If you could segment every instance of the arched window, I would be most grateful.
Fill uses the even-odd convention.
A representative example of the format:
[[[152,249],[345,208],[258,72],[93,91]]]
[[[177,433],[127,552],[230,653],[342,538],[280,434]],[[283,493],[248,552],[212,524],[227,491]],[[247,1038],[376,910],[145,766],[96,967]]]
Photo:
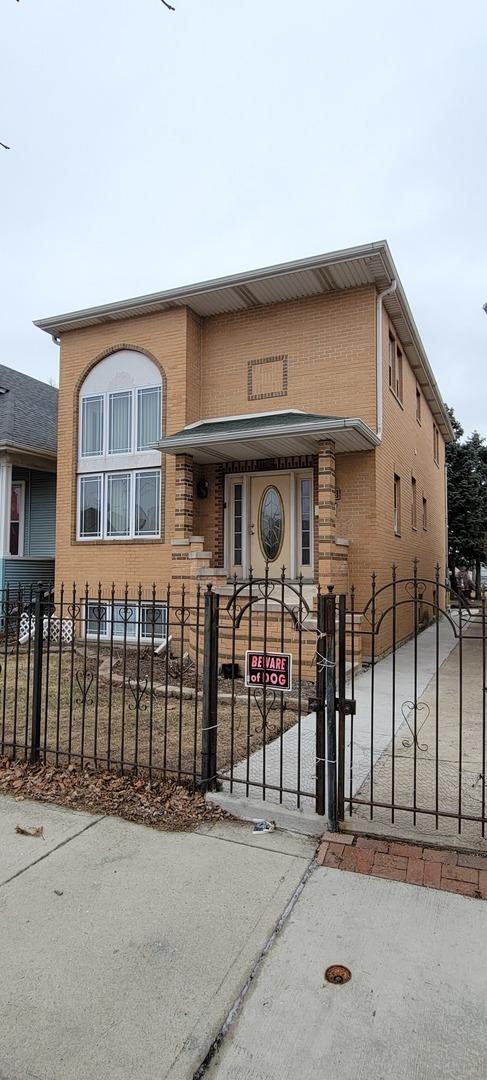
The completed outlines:
[[[78,481],[78,538],[83,540],[106,539],[112,540],[153,538],[161,536],[161,481],[160,452],[154,447],[162,434],[162,378],[159,370],[152,360],[137,351],[121,350],[111,354],[95,365],[82,384],[79,400]]]

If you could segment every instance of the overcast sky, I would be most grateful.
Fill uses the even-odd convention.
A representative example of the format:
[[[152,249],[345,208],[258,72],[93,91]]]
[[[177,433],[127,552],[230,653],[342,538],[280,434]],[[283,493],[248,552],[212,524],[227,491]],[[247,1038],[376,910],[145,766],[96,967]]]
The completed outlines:
[[[380,239],[387,238],[442,393],[465,427],[487,434],[487,318],[481,307],[487,299],[487,75],[487,5],[484,0],[408,0],[402,3],[353,0],[174,0],[175,14],[156,0],[1,0],[0,138],[13,149],[0,152],[1,287],[0,362],[46,380],[57,377],[58,351],[48,336],[32,326],[32,319]]]

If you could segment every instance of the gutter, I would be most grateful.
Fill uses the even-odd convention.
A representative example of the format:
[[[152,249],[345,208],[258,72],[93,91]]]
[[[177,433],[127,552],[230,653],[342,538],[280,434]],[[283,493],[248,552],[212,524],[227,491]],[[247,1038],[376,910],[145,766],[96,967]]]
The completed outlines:
[[[243,432],[235,431],[198,435],[194,427],[188,428],[187,435],[173,436],[168,436],[157,443],[155,448],[163,452],[175,453],[182,452],[189,446],[202,448],[213,443],[217,437],[219,443],[247,440],[274,438],[278,436],[289,437],[295,435],[315,434],[324,436],[338,430],[343,430],[349,428],[355,429],[373,446],[378,445],[379,440],[375,432],[359,418],[345,418],[320,424],[309,421],[290,426],[285,429],[281,426],[269,427],[264,430],[260,428],[248,429]]]
[[[376,412],[377,434],[378,440],[382,442],[383,432],[383,316],[383,300],[394,293],[397,288],[397,281],[394,277],[390,286],[378,294],[376,301]]]

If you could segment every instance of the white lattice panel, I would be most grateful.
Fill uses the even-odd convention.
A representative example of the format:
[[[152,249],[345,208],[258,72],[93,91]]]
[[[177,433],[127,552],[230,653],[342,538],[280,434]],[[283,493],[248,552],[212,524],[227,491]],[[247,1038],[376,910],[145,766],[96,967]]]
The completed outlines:
[[[54,618],[48,619],[44,617],[43,624],[43,640],[47,641],[49,635],[51,643],[58,645],[62,637],[63,644],[68,644],[72,642],[74,634],[74,624],[72,619],[65,619],[61,620]],[[19,631],[19,641],[22,645],[27,642],[29,637],[33,638],[35,633],[35,618],[25,613],[21,615]]]

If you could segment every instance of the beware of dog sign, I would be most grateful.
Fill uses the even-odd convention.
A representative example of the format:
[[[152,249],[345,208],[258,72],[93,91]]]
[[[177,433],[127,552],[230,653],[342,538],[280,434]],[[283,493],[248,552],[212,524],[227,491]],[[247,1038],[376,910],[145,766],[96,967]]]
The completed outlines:
[[[261,651],[247,650],[245,656],[245,687],[251,687],[266,686],[274,690],[287,692],[292,690],[292,655],[288,653],[265,653]]]

